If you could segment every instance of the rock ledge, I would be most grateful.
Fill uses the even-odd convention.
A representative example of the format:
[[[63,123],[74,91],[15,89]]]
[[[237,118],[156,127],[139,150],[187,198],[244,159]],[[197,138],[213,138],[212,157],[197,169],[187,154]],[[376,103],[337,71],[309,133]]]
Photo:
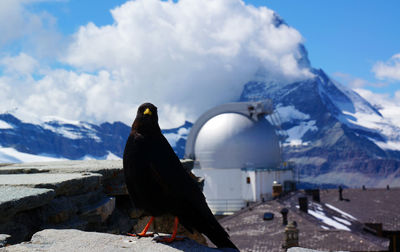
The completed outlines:
[[[166,252],[189,251],[207,252],[208,251],[216,252],[221,251],[235,251],[231,249],[223,250],[206,247],[190,239],[186,239],[182,241],[178,241],[171,244],[164,244],[155,242],[152,237],[146,238],[138,238],[121,235],[93,232],[88,232],[72,229],[57,230],[55,229],[48,229],[35,233],[32,237],[31,241],[9,246],[4,248],[0,248],[0,252],[39,252],[46,251],[53,252],[82,251],[89,252],[93,251],[100,252],[107,252],[111,251],[115,252],[126,251],[143,251]]]

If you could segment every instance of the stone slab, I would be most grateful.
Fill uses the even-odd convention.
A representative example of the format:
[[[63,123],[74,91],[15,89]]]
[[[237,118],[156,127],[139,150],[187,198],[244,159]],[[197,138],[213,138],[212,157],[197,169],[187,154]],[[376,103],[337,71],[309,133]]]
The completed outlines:
[[[15,164],[5,164],[0,166],[0,175],[11,174],[25,174],[48,173],[95,173],[103,175],[101,182],[106,193],[111,196],[128,195],[128,194],[124,179],[123,166],[122,160],[87,160],[85,161],[66,161],[44,162],[23,163]],[[193,168],[193,160],[187,159],[181,160],[183,166],[189,171]]]
[[[98,173],[102,174],[105,178],[109,178],[118,176],[119,174],[123,174],[123,164],[122,160],[86,160],[84,161],[65,161],[43,162],[22,163],[14,164],[5,164],[0,166],[0,174],[8,174],[31,173],[76,173],[83,172]],[[189,171],[193,169],[193,160],[187,159],[182,159],[181,162],[184,167]]]
[[[0,248],[0,252],[23,252],[27,251],[32,252],[46,251],[51,252],[83,251],[88,252],[107,252],[111,251],[116,252],[134,251],[147,252],[166,252],[189,251],[207,252],[228,251],[236,251],[232,249],[223,250],[211,248],[201,245],[191,240],[187,239],[169,244],[157,243],[150,237],[140,238],[102,233],[88,232],[70,229],[59,230],[51,229],[47,229],[34,234],[30,242],[15,245],[4,248]]]
[[[97,173],[104,175],[108,174],[113,175],[113,172],[122,172],[123,168],[122,160],[91,160],[87,161],[65,161],[43,162],[22,163],[0,166],[0,174],[9,174],[32,173],[78,173],[82,172]]]
[[[42,206],[50,202],[54,198],[56,194],[53,189],[36,188],[13,186],[0,186],[0,220],[4,220],[14,215],[19,212],[31,209]]]
[[[100,183],[102,175],[98,174],[88,173],[58,173],[54,174],[42,173],[36,173],[32,174],[6,174],[0,175],[0,185],[11,186],[23,186],[37,188],[42,188],[53,189],[57,195],[71,195],[80,194],[92,191],[100,187],[101,185]]]
[[[23,163],[0,166],[0,174],[21,174],[44,173],[93,173],[100,174],[103,176],[101,181],[106,193],[112,196],[121,195],[127,195],[126,185],[125,187],[123,168],[122,160],[91,160],[87,161],[66,161],[44,162]]]
[[[291,252],[324,252],[319,250],[314,250],[305,248],[297,247],[294,247],[290,248],[286,251]],[[340,252],[339,250],[338,252]]]

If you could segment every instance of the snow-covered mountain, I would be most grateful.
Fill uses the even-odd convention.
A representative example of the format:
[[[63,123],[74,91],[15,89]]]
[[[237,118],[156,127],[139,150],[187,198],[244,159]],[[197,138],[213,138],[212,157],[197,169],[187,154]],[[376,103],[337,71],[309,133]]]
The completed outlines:
[[[130,131],[130,127],[120,122],[108,123],[97,125],[85,122],[71,121],[59,118],[46,118],[36,123],[30,123],[22,121],[11,114],[0,114],[0,163],[30,162],[39,161],[50,161],[67,159],[74,160],[97,159],[117,159],[122,158],[125,143]],[[164,134],[179,156],[182,157],[184,152],[185,139],[192,124],[187,122],[179,128],[163,130]]]
[[[392,123],[389,118],[383,117],[379,110],[353,91],[332,80],[321,70],[313,69],[314,77],[307,80],[286,84],[276,82],[252,81],[245,84],[239,101],[271,99],[280,118],[283,135],[284,158],[295,163],[302,181],[308,184],[341,184],[351,187],[364,185],[369,186],[400,186],[400,127]],[[97,125],[85,122],[69,121],[58,118],[48,118],[36,123],[27,123],[10,114],[0,114],[0,162],[20,162],[62,159],[110,159],[121,158],[130,127],[120,122],[108,123]],[[193,123],[187,122],[179,128],[163,130],[164,134],[179,157],[183,158],[186,138]]]
[[[255,81],[247,83],[240,98],[241,101],[268,99],[272,99],[281,121],[281,126],[285,133],[283,138],[285,159],[294,162],[298,169],[302,181],[315,184],[341,184],[352,187],[361,185],[372,186],[400,185],[400,127],[393,124],[389,118],[384,118],[377,108],[373,106],[355,92],[330,79],[322,70],[313,69],[314,77],[304,81],[287,84],[272,82]]]

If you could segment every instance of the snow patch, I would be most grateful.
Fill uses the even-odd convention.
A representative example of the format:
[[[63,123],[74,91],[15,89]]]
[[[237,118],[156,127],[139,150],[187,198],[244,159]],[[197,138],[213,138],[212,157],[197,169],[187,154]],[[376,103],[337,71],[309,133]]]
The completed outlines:
[[[291,146],[308,145],[310,142],[303,142],[302,139],[305,133],[309,131],[309,130],[314,131],[318,130],[317,126],[315,126],[316,122],[315,120],[310,120],[310,115],[304,113],[296,109],[293,105],[287,106],[282,106],[282,104],[278,104],[275,110],[279,116],[280,123],[291,122],[298,120],[302,121],[297,125],[287,130],[285,135],[289,136],[283,144],[285,146]]]
[[[289,122],[293,120],[306,120],[310,119],[310,115],[304,113],[296,109],[293,105],[287,106],[282,106],[282,104],[278,104],[276,108],[276,112],[278,113],[281,121],[281,123]]]
[[[98,157],[90,155],[86,155],[79,160],[121,160],[121,158],[111,152],[108,152],[106,155]]]
[[[83,138],[86,136],[93,139],[97,142],[101,142],[101,139],[96,135],[96,131],[90,124],[76,121],[71,121],[65,120],[63,121],[51,121],[43,123],[42,126],[45,130],[46,129],[63,136],[74,140]]]
[[[350,100],[342,99],[342,95],[331,95],[331,92],[324,91],[342,112],[361,113],[371,115],[376,115],[381,116],[373,108],[370,104],[357,93],[351,89],[347,87],[332,79],[331,78],[332,83]]]
[[[0,147],[0,163],[14,163],[35,162],[42,162],[57,161],[61,161],[66,160],[68,159],[53,156],[45,154],[41,154],[37,155],[20,152],[14,149],[15,148],[5,147]]]
[[[349,99],[344,99],[342,95],[333,95],[327,90],[323,90],[326,95],[330,98],[335,105],[341,112],[337,117],[341,122],[353,129],[359,129],[377,134],[382,136],[382,138],[374,139],[376,138],[368,138],[381,148],[388,150],[400,151],[400,128],[398,123],[396,123],[398,116],[393,117],[392,115],[393,109],[398,112],[398,107],[392,108],[389,109],[386,114],[382,113],[383,111],[378,112],[373,106],[364,99],[356,92],[346,87],[335,81],[331,81],[333,82],[328,84],[333,84]],[[394,115],[399,114],[396,111]],[[383,117],[380,113],[384,115]]]
[[[291,128],[286,131],[288,136],[284,144],[284,146],[290,146],[307,145],[310,143],[308,142],[304,142],[303,143],[302,138],[306,132],[310,131],[314,131],[318,130],[318,126],[315,126],[316,121],[315,120],[311,120],[306,122],[301,122],[300,125],[295,126]]]
[[[316,203],[311,203],[312,209],[309,208],[307,212],[311,215],[323,222],[324,224],[341,230],[352,231],[346,226],[347,225],[351,225],[351,223],[343,219],[333,216],[332,215],[333,219],[327,216],[324,212],[322,206]],[[329,230],[329,228],[324,225],[321,225],[322,228],[325,229]],[[299,204],[294,207],[299,208]],[[346,225],[344,225],[343,223],[347,224]]]
[[[167,140],[173,149],[174,148],[175,148],[179,139],[183,138],[187,138],[189,131],[189,129],[185,128],[180,128],[177,133],[164,133],[164,135]]]
[[[62,126],[58,127],[52,126],[48,124],[44,124],[42,128],[46,129],[70,139],[79,139],[83,138],[82,134],[81,133],[76,131],[76,129],[71,128]]]
[[[348,226],[352,225],[351,224],[350,222],[344,219],[334,216],[332,217],[337,221],[342,223]]]
[[[343,216],[349,218],[353,220],[357,220],[358,219],[353,216],[333,206],[327,203],[324,205],[339,213]]]
[[[400,151],[400,128],[394,124],[388,119],[380,116],[376,114],[367,114],[359,112],[354,113],[344,112],[344,116],[339,117],[339,121],[340,120],[350,127],[354,129],[362,129],[376,133],[382,135],[385,140],[380,139],[376,139],[369,137],[369,141],[370,140],[383,149],[394,150]]]
[[[108,152],[108,155],[106,156],[106,160],[121,160],[121,157],[118,156],[111,152]]]
[[[388,142],[377,141],[373,139],[369,139],[371,140],[379,147],[383,149],[389,150],[400,151],[400,141],[386,141]]]
[[[10,129],[14,128],[12,125],[2,120],[0,120],[0,129]]]
[[[320,220],[327,225],[331,226],[337,229],[342,230],[351,231],[348,227],[337,221],[331,218],[327,217],[323,211],[317,210],[313,210],[309,209],[308,212],[311,215]]]
[[[79,122],[81,121],[71,120],[67,120],[67,119],[56,116],[45,116],[41,119],[45,122],[56,122],[60,124],[67,124],[74,125],[80,127],[83,123]]]

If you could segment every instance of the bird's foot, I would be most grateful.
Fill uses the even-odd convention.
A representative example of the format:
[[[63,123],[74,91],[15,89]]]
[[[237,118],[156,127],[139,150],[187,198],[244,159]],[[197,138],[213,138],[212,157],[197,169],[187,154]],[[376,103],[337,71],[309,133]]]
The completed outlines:
[[[154,233],[134,233],[136,234],[127,233],[128,236],[139,237],[137,238],[146,237],[153,237],[154,235]]]
[[[153,239],[157,242],[168,243],[172,243],[174,241],[181,241],[185,239],[185,237],[183,236],[159,236]]]

